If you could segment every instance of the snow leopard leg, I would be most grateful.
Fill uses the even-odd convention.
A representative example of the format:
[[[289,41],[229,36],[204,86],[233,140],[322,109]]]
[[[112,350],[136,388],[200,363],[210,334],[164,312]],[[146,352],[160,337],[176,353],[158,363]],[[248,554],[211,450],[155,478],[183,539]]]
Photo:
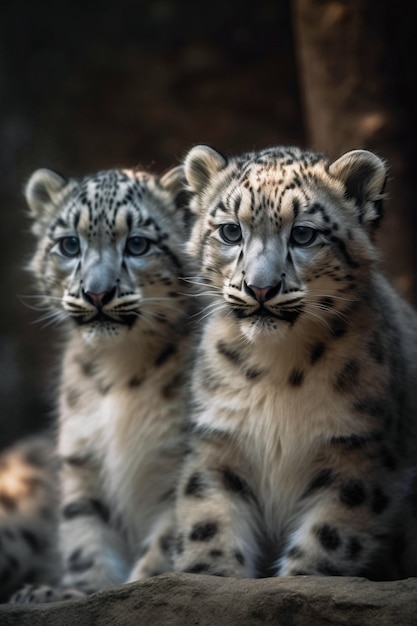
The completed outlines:
[[[175,563],[175,571],[237,577],[255,577],[258,555],[260,519],[257,501],[250,486],[247,468],[231,446],[224,441],[203,439],[195,441],[195,449],[187,458],[178,491],[177,512],[178,535],[176,544]]]
[[[61,459],[61,499],[59,529],[59,545],[62,563],[62,576],[58,587],[38,586],[27,586],[13,596],[12,602],[26,602],[35,603],[68,600],[125,582],[129,567],[125,543],[121,535],[116,529],[111,518],[111,513],[105,503],[104,497],[100,496],[102,488],[98,483],[98,474],[94,459],[69,457]]]
[[[132,582],[138,580],[142,580],[167,572],[173,571],[173,549],[175,537],[175,518],[173,501],[170,508],[160,515],[157,520],[148,536],[142,544],[139,556],[129,575],[127,582]]]

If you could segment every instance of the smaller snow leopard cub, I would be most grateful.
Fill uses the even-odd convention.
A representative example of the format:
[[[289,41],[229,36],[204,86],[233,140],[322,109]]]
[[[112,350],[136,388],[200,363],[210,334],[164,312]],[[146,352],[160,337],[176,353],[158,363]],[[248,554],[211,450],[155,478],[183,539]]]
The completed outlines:
[[[183,170],[178,166],[160,178],[138,171],[112,170],[100,172],[80,180],[66,179],[47,169],[35,171],[27,185],[26,194],[38,243],[30,268],[33,272],[49,318],[63,323],[67,339],[63,350],[58,402],[57,453],[60,464],[60,499],[59,546],[62,562],[62,574],[59,587],[25,588],[15,594],[13,601],[35,602],[66,599],[125,582],[141,579],[172,569],[170,543],[173,533],[175,487],[179,467],[185,451],[184,425],[187,409],[187,376],[190,339],[188,328],[191,301],[183,278],[190,273],[184,245],[187,234],[188,210],[178,199],[183,196]]]
[[[416,459],[417,381],[417,314],[393,291],[380,271],[373,237],[380,219],[386,167],[379,157],[365,150],[350,151],[333,162],[316,153],[293,148],[272,148],[227,159],[209,146],[195,146],[185,158],[185,175],[193,195],[190,206],[197,217],[187,249],[199,263],[200,281],[211,298],[194,369],[192,386],[194,409],[190,447],[179,485],[177,510],[179,529],[177,541],[176,570],[237,577],[314,574],[380,576],[371,567],[389,546],[388,536],[401,530],[400,522],[410,523],[406,506]],[[408,569],[402,575],[416,574],[416,562]],[[396,577],[395,567],[383,576]]]

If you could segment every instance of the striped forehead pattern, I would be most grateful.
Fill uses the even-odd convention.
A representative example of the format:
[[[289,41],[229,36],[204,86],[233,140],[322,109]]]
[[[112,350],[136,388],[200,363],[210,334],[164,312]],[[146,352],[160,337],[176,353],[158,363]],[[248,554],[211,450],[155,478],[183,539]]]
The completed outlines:
[[[103,235],[112,236],[118,214],[122,211],[128,230],[133,225],[137,226],[153,224],[158,228],[147,207],[155,189],[152,178],[145,174],[135,175],[119,170],[109,170],[89,176],[73,184],[63,203],[61,211],[51,226],[51,232],[58,226],[62,228],[77,230],[82,219],[83,225],[89,231],[85,234],[90,238],[94,238],[100,230]]]
[[[284,204],[288,209],[288,203],[283,201],[288,199],[288,194],[291,194],[290,208],[292,217],[296,217],[302,203],[311,213],[319,209],[319,205],[311,202],[311,188],[317,187],[324,175],[327,168],[327,162],[320,154],[302,151],[297,148],[275,148],[265,150],[259,153],[248,153],[232,160],[227,169],[227,184],[220,195],[221,199],[212,208],[210,215],[214,218],[219,212],[226,213],[240,220],[244,215],[252,227],[263,217],[271,223],[280,226],[282,218],[282,211]]]

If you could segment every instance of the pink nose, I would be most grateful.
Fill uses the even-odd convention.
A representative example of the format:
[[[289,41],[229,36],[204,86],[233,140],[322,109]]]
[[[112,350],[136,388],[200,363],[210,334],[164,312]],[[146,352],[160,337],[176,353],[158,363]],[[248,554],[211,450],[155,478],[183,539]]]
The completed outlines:
[[[110,302],[114,298],[116,294],[116,287],[113,287],[107,291],[102,291],[104,292],[97,293],[90,291],[82,291],[82,296],[86,302],[95,306],[99,308]]]
[[[101,305],[106,294],[106,292],[98,293],[98,294],[90,292],[85,292],[85,295],[91,300],[93,304],[97,306]]]
[[[274,286],[259,287],[255,285],[249,285],[244,281],[244,288],[247,293],[252,297],[256,299],[260,304],[272,298],[280,292],[282,281],[280,281]]]
[[[252,285],[248,285],[248,286],[252,291],[255,294],[256,298],[259,302],[264,302],[267,298],[267,296],[268,292],[273,288],[271,287],[260,288]]]

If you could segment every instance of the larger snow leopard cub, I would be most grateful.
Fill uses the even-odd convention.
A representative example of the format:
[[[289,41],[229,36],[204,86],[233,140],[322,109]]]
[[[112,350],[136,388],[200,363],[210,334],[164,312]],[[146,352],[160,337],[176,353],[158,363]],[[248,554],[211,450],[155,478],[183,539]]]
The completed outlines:
[[[209,146],[196,146],[185,158],[185,172],[193,197],[190,205],[196,216],[188,251],[199,263],[200,279],[211,298],[193,375],[194,415],[191,439],[192,452],[187,458],[178,493],[178,535],[176,570],[239,577],[300,574],[393,576],[417,574],[415,556],[407,543],[408,567],[379,572],[370,567],[389,547],[388,537],[400,531],[402,522],[414,526],[408,510],[413,466],[417,465],[417,321],[415,312],[391,288],[380,271],[373,238],[380,219],[386,167],[376,155],[364,150],[348,152],[332,163],[320,155],[295,148],[272,148],[227,159]]]
[[[14,601],[40,601],[65,599],[128,581],[142,579],[172,568],[169,549],[173,531],[174,493],[179,465],[184,454],[184,424],[187,408],[187,374],[190,337],[188,330],[191,298],[186,297],[187,285],[183,279],[189,272],[184,245],[187,236],[188,210],[175,200],[183,194],[183,169],[179,166],[160,178],[138,171],[109,170],[78,180],[68,180],[49,170],[37,170],[25,188],[38,246],[30,266],[35,278],[48,318],[64,323],[65,335],[59,389],[57,439],[57,452],[60,464],[60,507],[59,544],[62,561],[62,574],[56,587],[26,588],[14,597]]]

